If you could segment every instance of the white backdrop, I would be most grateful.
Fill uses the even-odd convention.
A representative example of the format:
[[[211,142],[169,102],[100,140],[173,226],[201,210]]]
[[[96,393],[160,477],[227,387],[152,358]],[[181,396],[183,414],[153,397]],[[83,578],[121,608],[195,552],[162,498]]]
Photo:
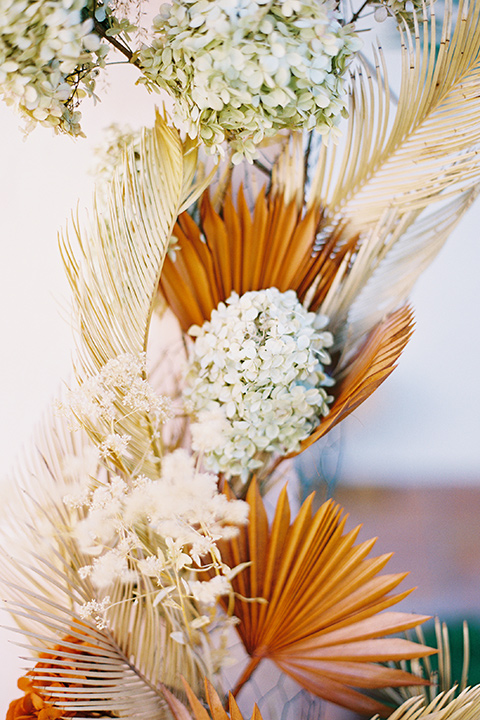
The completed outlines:
[[[15,115],[0,105],[0,238],[0,336],[2,340],[0,384],[0,455],[5,472],[28,441],[31,431],[62,381],[69,373],[72,344],[68,307],[68,291],[57,249],[56,233],[79,198],[81,206],[88,204],[93,182],[87,171],[92,165],[92,148],[101,141],[101,129],[113,121],[139,125],[153,122],[152,100],[142,88],[133,88],[129,67],[117,73],[107,99],[96,108],[84,108],[86,139],[74,141],[65,137],[52,137],[48,130],[38,129],[24,142]],[[372,398],[343,425],[341,478],[346,482],[407,483],[477,483],[480,478],[480,384],[478,376],[480,288],[478,269],[480,265],[480,204],[471,211],[431,269],[421,279],[413,297],[418,328],[395,373]],[[3,659],[0,680],[0,718],[15,695],[15,682],[19,672],[15,662],[16,650],[4,646],[6,641],[2,635],[0,650]]]

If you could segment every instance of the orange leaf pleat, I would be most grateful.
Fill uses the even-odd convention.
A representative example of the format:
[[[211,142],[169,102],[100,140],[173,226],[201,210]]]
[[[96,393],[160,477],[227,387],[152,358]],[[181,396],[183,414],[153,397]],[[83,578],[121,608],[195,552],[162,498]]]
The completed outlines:
[[[367,399],[382,382],[391,374],[399,357],[406,345],[411,335],[413,326],[413,315],[408,305],[391,315],[371,333],[364,346],[351,366],[345,378],[338,387],[335,400],[328,415],[321,422],[311,435],[302,442],[300,452],[307,448],[345,418]]]

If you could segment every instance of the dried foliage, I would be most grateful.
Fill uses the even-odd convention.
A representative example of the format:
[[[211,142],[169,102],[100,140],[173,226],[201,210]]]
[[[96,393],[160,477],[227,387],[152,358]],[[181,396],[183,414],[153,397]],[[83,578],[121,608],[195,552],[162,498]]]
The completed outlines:
[[[262,659],[269,658],[301,685],[320,697],[361,712],[388,712],[387,708],[351,687],[361,688],[421,684],[426,682],[406,672],[377,664],[393,658],[398,660],[423,656],[434,651],[422,645],[398,638],[383,637],[417,626],[427,617],[399,612],[379,613],[395,604],[408,595],[410,591],[389,595],[407,574],[379,575],[391,555],[367,558],[375,540],[354,544],[360,527],[345,533],[345,519],[341,518],[341,509],[329,500],[312,516],[312,495],[302,506],[291,524],[286,487],[281,493],[271,528],[255,481],[247,494],[250,511],[250,524],[234,539],[220,544],[223,558],[234,565],[248,564],[247,568],[235,577],[233,584],[236,593],[234,613],[240,620],[237,631],[251,659],[236,687],[238,693]]]

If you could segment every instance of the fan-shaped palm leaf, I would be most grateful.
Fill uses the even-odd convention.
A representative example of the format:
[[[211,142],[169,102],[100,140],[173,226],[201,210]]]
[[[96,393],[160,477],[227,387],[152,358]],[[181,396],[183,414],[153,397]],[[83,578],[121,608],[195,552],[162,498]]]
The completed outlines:
[[[219,696],[212,684],[207,680],[205,680],[205,695],[210,711],[210,715],[195,695],[188,684],[184,683],[188,699],[192,708],[194,720],[236,720],[244,720],[233,695],[229,692],[228,715],[223,706]],[[174,695],[166,689],[164,691],[165,698],[175,720],[192,720],[192,716],[187,709]],[[261,714],[255,704],[251,720],[262,720]]]
[[[302,506],[295,520],[290,525],[290,509],[285,487],[280,496],[271,529],[257,487],[253,482],[247,496],[250,507],[250,523],[234,539],[220,544],[223,559],[233,567],[243,563],[250,563],[249,567],[234,578],[233,585],[236,594],[234,613],[240,620],[237,630],[251,659],[237,685],[237,693],[263,658],[269,658],[301,685],[320,697],[359,711],[389,713],[387,708],[354,689],[417,684],[426,682],[406,672],[377,664],[388,659],[415,658],[434,651],[422,645],[398,638],[383,637],[415,626],[427,619],[422,616],[398,612],[378,613],[403,599],[410,591],[389,595],[407,574],[379,575],[391,555],[367,559],[375,540],[354,545],[359,528],[344,534],[345,519],[341,519],[341,509],[329,500],[312,516],[312,495]],[[262,598],[268,602],[245,602],[244,598]]]

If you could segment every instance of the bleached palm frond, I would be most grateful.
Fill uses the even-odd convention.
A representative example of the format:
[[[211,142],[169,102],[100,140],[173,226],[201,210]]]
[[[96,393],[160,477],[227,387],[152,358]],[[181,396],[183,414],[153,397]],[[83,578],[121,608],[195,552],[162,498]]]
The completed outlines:
[[[163,708],[160,680],[172,688],[178,687],[180,675],[185,676],[197,692],[199,679],[209,673],[196,646],[178,644],[171,636],[175,611],[165,612],[163,605],[155,602],[159,589],[149,576],[139,575],[135,582],[117,581],[100,592],[80,570],[92,562],[92,558],[81,552],[74,531],[83,511],[63,502],[64,495],[76,493],[86,483],[85,474],[98,480],[106,470],[98,468],[98,453],[84,433],[70,433],[62,417],[49,418],[38,431],[34,451],[25,457],[22,467],[14,473],[15,483],[20,489],[2,519],[3,546],[15,549],[15,557],[5,554],[0,560],[0,594],[20,633],[28,638],[29,659],[38,660],[39,653],[64,645],[63,640],[80,623],[90,623],[81,617],[81,606],[93,602],[101,605],[107,593],[110,599],[106,613],[109,628],[101,633],[108,645],[108,663],[96,656],[87,660],[64,654],[70,673],[95,679],[95,687],[91,696],[74,683],[69,687],[71,709],[78,710],[74,702],[90,701],[89,710],[95,711],[105,697],[110,703],[109,708],[121,710],[125,717],[162,717],[158,710]],[[143,708],[140,701],[144,693],[156,701],[146,705],[145,715],[134,714],[135,701]],[[123,699],[122,688],[131,686],[135,691],[128,703]],[[49,697],[54,696],[47,687]]]
[[[196,150],[189,145],[183,146],[177,133],[158,116],[154,128],[143,132],[140,151],[140,165],[132,150],[126,152],[122,172],[117,174],[114,180],[108,209],[95,207],[89,226],[84,230],[77,219],[62,239],[61,245],[64,262],[73,293],[80,337],[77,372],[80,382],[98,373],[107,362],[123,354],[138,356],[146,350],[150,323],[160,275],[173,227],[179,212],[194,199],[208,182],[208,178],[198,187],[192,185],[196,164]],[[146,473],[154,471],[161,451],[148,413],[127,413],[123,412],[115,432],[130,436],[129,451],[131,458],[126,464],[129,469],[141,467]],[[86,424],[87,432],[98,442],[102,428]],[[121,397],[116,404],[119,408]]]
[[[87,581],[71,583],[71,570],[66,562],[62,567],[56,567],[48,560],[34,553],[30,565],[8,559],[8,570],[1,573],[10,598],[7,602],[7,608],[18,620],[21,634],[26,636],[26,642],[18,644],[32,655],[28,658],[38,662],[30,673],[33,684],[52,705],[75,713],[78,719],[92,712],[111,711],[122,717],[150,720],[167,716],[161,689],[155,686],[145,671],[117,640],[115,631],[108,627],[102,628],[83,618],[79,610],[91,597]]]
[[[480,685],[463,690],[457,697],[453,690],[443,693],[427,704],[422,696],[409,699],[399,708],[390,715],[388,720],[477,720],[480,712]],[[379,720],[377,716],[372,720]]]
[[[313,185],[311,201],[328,207],[332,218],[340,216],[350,221],[355,231],[363,230],[376,224],[387,210],[395,209],[398,217],[413,210],[420,210],[442,197],[450,197],[469,189],[480,178],[480,163],[478,153],[480,130],[478,119],[480,111],[480,6],[476,3],[460,2],[456,24],[452,23],[452,1],[448,0],[439,48],[436,52],[435,19],[433,9],[417,25],[414,37],[407,27],[402,31],[402,80],[398,104],[391,124],[392,111],[384,62],[381,51],[377,54],[377,78],[375,83],[366,67],[355,77],[348,131],[338,173],[333,182],[331,158],[321,158]],[[333,151],[327,148],[322,154],[330,156]]]
[[[403,223],[395,221],[387,247],[392,247],[384,256],[380,255],[371,263],[371,268],[375,268],[365,286],[361,284],[364,274],[364,268],[359,267],[357,273],[357,258],[353,263],[348,276],[335,297],[335,305],[337,312],[335,320],[344,319],[346,313],[348,336],[342,338],[345,356],[366,332],[368,332],[399,306],[406,302],[417,280],[434,259],[442,248],[448,237],[480,192],[480,185],[476,185],[440,208],[436,208],[426,215],[422,215],[403,232]],[[411,216],[404,216],[408,223]],[[361,280],[356,284],[357,274]]]

